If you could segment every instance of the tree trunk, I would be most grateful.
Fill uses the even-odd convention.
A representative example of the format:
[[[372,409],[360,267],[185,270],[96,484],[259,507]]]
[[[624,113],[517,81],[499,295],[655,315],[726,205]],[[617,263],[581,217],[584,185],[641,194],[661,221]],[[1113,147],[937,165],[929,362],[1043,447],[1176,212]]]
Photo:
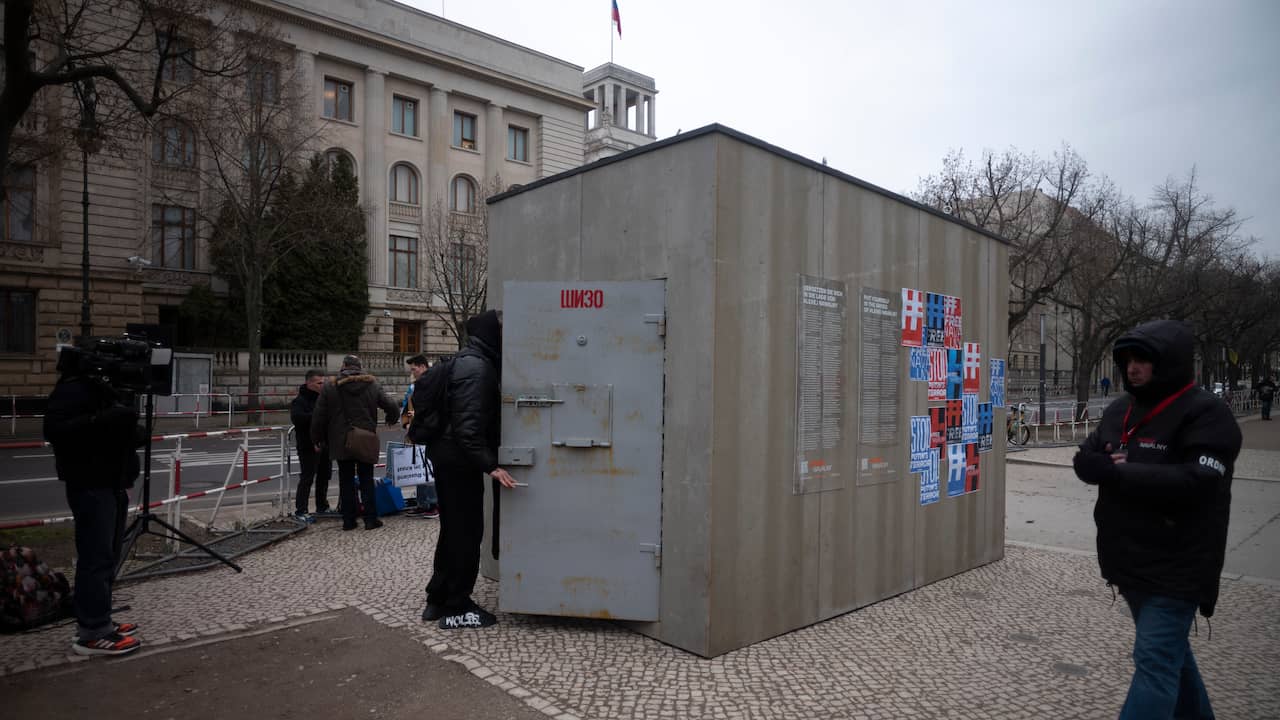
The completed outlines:
[[[260,270],[252,269],[246,279],[244,295],[249,354],[248,395],[248,408],[250,412],[246,419],[254,418],[250,424],[263,424],[265,420],[262,413],[253,414],[261,405],[260,400],[261,332],[263,296],[263,282]]]
[[[1075,418],[1082,418],[1087,409],[1089,397],[1091,393],[1093,372],[1097,363],[1097,354],[1093,337],[1094,330],[1092,315],[1086,312],[1081,315],[1081,329],[1080,336],[1083,340],[1076,348],[1077,356],[1075,382],[1076,407],[1074,413]]]

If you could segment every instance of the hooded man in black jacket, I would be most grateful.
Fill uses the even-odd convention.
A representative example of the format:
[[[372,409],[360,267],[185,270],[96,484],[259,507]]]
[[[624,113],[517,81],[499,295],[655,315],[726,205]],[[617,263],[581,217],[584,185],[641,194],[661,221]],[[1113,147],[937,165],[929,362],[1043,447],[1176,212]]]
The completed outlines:
[[[311,423],[319,395],[324,383],[324,373],[316,368],[307,371],[303,385],[299,386],[298,394],[291,402],[290,416],[294,427],[295,441],[300,468],[299,480],[295,500],[295,515],[303,519],[307,516],[308,500],[314,479],[316,513],[324,513],[330,510],[327,493],[332,467],[327,447],[311,437]]]
[[[136,624],[114,622],[112,615],[112,587],[122,545],[128,506],[128,490],[141,472],[136,449],[147,442],[146,429],[138,425],[138,412],[122,403],[117,393],[101,379],[82,372],[79,367],[66,368],[49,397],[43,423],[44,438],[53,448],[58,479],[64,483],[67,501],[73,515],[77,559],[73,600],[79,629],[71,650],[80,655],[120,655],[139,649]],[[68,354],[68,360],[60,359],[60,368],[77,356]]]
[[[483,475],[487,473],[508,489],[516,485],[509,473],[498,466],[497,451],[500,440],[500,389],[502,345],[501,314],[491,309],[466,321],[467,345],[452,362],[447,392],[449,411],[446,427],[441,437],[427,446],[434,471],[440,509],[440,530],[433,561],[433,574],[426,588],[427,604],[422,616],[425,621],[438,621],[439,628],[448,629],[491,626],[497,619],[470,598],[479,572],[480,547],[484,530],[483,503]]]
[[[1187,637],[1197,609],[1207,618],[1214,613],[1225,552],[1234,464],[1241,447],[1241,432],[1228,406],[1211,393],[1194,385],[1193,335],[1182,322],[1164,320],[1141,324],[1116,341],[1113,352],[1128,394],[1109,404],[1096,430],[1084,441],[1073,462],[1077,476],[1100,489],[1094,513],[1098,529],[1097,546],[1101,575],[1125,597],[1135,622],[1134,675],[1120,718],[1210,718],[1214,715]]]

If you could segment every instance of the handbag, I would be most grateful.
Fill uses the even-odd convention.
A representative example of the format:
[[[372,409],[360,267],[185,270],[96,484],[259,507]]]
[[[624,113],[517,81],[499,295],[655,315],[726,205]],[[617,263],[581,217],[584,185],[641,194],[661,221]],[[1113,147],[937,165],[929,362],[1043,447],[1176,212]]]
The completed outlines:
[[[351,424],[350,415],[346,407],[346,398],[339,393],[348,427],[344,437],[344,449],[346,455],[361,463],[376,464],[379,454],[379,438],[375,432],[356,427]]]

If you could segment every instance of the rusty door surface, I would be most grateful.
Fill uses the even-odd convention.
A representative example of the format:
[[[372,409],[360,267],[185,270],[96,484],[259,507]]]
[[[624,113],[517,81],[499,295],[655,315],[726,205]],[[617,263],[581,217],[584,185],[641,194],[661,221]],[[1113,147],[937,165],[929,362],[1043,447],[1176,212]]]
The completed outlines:
[[[502,493],[499,541],[499,607],[507,612],[654,621],[658,616],[661,545],[661,486],[665,333],[665,280],[591,283],[513,282],[504,283],[503,417],[500,461],[522,485]]]

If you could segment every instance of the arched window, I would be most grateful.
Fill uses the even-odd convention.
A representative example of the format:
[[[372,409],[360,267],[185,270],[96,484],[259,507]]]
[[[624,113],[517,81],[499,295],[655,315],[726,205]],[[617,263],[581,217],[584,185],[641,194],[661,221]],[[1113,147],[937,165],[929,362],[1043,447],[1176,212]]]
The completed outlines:
[[[476,208],[476,191],[474,182],[467,176],[459,175],[454,178],[451,185],[450,206],[451,211],[466,213],[474,213]]]
[[[340,162],[345,162],[352,176],[357,178],[357,171],[355,161],[352,155],[342,148],[331,148],[325,152],[325,161],[328,171],[332,174]]]
[[[391,201],[415,205],[419,204],[418,174],[411,165],[403,163],[398,163],[391,169],[390,178],[389,196]]]
[[[193,168],[196,164],[196,141],[194,129],[188,124],[176,119],[166,119],[156,127],[153,136],[153,162],[166,165]]]

